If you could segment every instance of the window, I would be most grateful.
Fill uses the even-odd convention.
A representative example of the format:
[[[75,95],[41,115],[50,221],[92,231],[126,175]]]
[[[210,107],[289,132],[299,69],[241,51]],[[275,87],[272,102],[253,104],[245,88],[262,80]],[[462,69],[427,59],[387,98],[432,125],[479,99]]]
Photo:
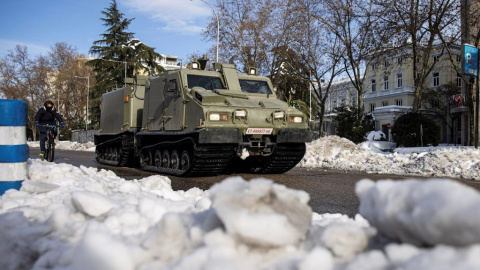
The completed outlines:
[[[395,101],[396,105],[399,106],[403,106],[403,102],[402,99],[398,99],[396,100]]]
[[[460,74],[458,72],[457,74],[456,85],[459,87],[463,86],[462,85],[462,78]]]
[[[433,59],[434,63],[438,62],[438,61],[440,57],[441,56],[433,56]]]
[[[433,86],[435,87],[440,85],[439,76],[439,72],[434,72],[433,75]]]
[[[458,55],[456,57],[457,62],[460,63],[461,63],[461,57],[462,56]]]
[[[388,60],[385,60],[384,62],[384,66],[386,69],[389,65],[389,64]]]
[[[371,66],[373,71],[376,70],[376,65],[374,62]]]
[[[388,75],[385,75],[383,79],[384,81],[384,90],[388,90],[389,88],[389,83],[388,79],[389,81]]]
[[[248,80],[240,79],[239,81],[242,93],[243,92],[261,94],[272,94],[272,92],[269,87],[267,82],[266,81]]]
[[[167,91],[170,92],[177,92],[178,88],[176,83],[176,79],[171,79],[173,80],[169,80],[167,84]]]
[[[402,57],[397,57],[397,63],[398,65],[402,65],[403,60]]]
[[[397,76],[397,87],[399,88],[403,86],[403,75],[400,73],[399,73],[395,76]]]
[[[437,99],[432,99],[430,102],[431,107],[434,108],[438,108],[440,107],[439,100]]]
[[[377,80],[373,79],[371,81],[371,88],[372,92],[376,92],[376,81]]]
[[[370,112],[373,112],[375,109],[375,105],[376,104],[372,103],[370,105]]]
[[[199,75],[188,74],[187,77],[188,84],[188,88],[192,88],[196,86],[201,87],[207,90],[221,89],[225,89],[221,80],[220,77],[207,76]]]
[[[382,106],[388,106],[388,101],[382,101]]]

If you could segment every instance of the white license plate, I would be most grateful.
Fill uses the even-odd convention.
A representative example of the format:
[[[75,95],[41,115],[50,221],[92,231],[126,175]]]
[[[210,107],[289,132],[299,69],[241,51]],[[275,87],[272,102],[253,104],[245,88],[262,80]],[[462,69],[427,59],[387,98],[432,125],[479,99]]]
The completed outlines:
[[[246,134],[251,135],[259,134],[264,135],[268,135],[272,133],[273,129],[271,128],[248,128],[246,132]]]

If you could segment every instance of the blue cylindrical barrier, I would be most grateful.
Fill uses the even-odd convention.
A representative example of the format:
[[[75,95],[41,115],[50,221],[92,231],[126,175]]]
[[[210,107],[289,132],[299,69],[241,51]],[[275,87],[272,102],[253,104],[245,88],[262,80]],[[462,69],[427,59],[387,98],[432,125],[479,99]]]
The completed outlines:
[[[29,149],[26,143],[26,131],[28,107],[26,102],[17,100],[0,99],[0,185],[0,196],[4,194],[7,189],[20,189],[23,180],[25,180],[27,176],[27,160],[29,156]]]

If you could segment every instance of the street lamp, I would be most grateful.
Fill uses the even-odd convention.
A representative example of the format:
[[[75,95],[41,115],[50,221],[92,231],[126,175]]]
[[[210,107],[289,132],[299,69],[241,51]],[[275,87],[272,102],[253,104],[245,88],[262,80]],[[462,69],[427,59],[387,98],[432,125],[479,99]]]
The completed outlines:
[[[211,4],[210,4],[204,0],[199,0],[201,1],[208,5],[211,8],[215,15],[217,20],[217,35],[216,52],[216,62],[218,62],[219,46],[219,18],[217,13]],[[194,0],[190,0],[192,1]]]
[[[121,61],[115,60],[105,59],[99,58],[99,60],[107,61],[111,62],[124,63],[125,67],[124,76],[124,87],[126,86],[127,70],[127,62],[125,61]]]
[[[85,77],[75,76],[75,78],[87,79],[87,96],[86,113],[86,119],[85,130],[88,130],[88,115],[89,99],[89,90],[90,86],[89,81],[89,76]]]

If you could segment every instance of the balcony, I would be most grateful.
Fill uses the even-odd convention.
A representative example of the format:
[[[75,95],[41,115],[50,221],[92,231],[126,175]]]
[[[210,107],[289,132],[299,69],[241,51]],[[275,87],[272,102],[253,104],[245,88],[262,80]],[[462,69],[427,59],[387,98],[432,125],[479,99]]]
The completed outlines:
[[[405,86],[403,87],[390,89],[386,90],[382,90],[373,92],[370,92],[370,88],[368,93],[364,93],[364,100],[372,99],[380,97],[391,96],[396,95],[396,96],[400,95],[409,94],[413,94],[414,92],[414,88],[409,86]]]

